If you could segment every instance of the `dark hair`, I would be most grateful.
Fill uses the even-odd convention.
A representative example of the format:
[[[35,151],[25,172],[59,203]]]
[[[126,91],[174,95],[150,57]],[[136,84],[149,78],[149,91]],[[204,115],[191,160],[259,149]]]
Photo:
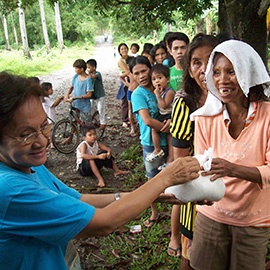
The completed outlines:
[[[173,32],[168,36],[167,40],[167,44],[170,49],[172,48],[172,44],[175,40],[179,40],[183,41],[188,45],[190,41],[189,40],[188,36],[185,34],[181,32]]]
[[[11,122],[17,109],[21,106],[32,96],[40,97],[41,92],[41,88],[39,84],[34,83],[28,78],[11,74],[7,72],[1,72],[0,75],[0,134],[0,140],[2,140],[3,131],[6,126]]]
[[[145,65],[150,69],[151,69],[151,65],[147,57],[143,56],[137,56],[139,57],[134,57],[130,63],[129,66],[131,73],[133,73],[133,69],[136,64],[140,64]]]
[[[86,64],[87,64],[96,68],[97,66],[97,61],[94,59],[91,59],[87,60]]]
[[[249,90],[248,98],[250,102],[253,102],[264,101],[268,100],[266,95],[264,93],[264,89],[262,85],[258,85],[251,87]]]
[[[143,49],[143,53],[142,54],[145,52],[149,54],[150,54],[151,49],[155,46],[151,43],[144,43]]]
[[[45,91],[49,91],[47,90],[52,89],[52,84],[49,82],[43,82],[41,85],[42,91],[43,89],[43,93],[44,95]]]
[[[40,79],[39,78],[35,76],[32,76],[28,78],[32,83],[40,84]]]
[[[87,125],[85,125],[81,126],[81,129],[80,129],[82,136],[86,136],[86,133],[91,131],[92,130],[96,130],[95,126],[91,124]]]
[[[164,43],[165,42],[161,42],[157,44],[151,49],[150,54],[151,55],[153,59],[155,59],[156,51],[159,49],[164,49],[164,50],[167,54],[167,49]]]
[[[118,46],[118,51],[121,56],[122,56],[120,52],[120,50],[121,46],[125,46],[128,50],[129,48],[126,43],[120,43]]]
[[[170,76],[170,69],[166,66],[162,64],[156,64],[151,67],[150,75],[151,77],[153,73],[159,73],[163,74],[166,78],[169,78]]]
[[[140,46],[136,43],[132,43],[130,47],[131,48],[132,47],[136,47],[137,51],[138,52],[140,48]]]
[[[187,50],[184,57],[183,66],[184,73],[183,78],[183,88],[186,94],[188,94],[185,98],[185,100],[190,108],[192,113],[196,108],[197,110],[197,104],[202,94],[202,90],[195,80],[195,79],[191,78],[190,74],[189,74],[191,58],[194,51],[198,48],[206,46],[213,47],[213,50],[219,43],[215,36],[210,35],[200,34],[199,34],[194,37]]]
[[[216,35],[216,37],[219,41],[220,43],[225,41],[228,40],[234,39],[236,38],[229,33],[227,32],[220,32],[220,33]]]
[[[84,68],[82,69],[86,70],[86,62],[82,59],[78,59],[73,63],[73,67],[80,68]]]

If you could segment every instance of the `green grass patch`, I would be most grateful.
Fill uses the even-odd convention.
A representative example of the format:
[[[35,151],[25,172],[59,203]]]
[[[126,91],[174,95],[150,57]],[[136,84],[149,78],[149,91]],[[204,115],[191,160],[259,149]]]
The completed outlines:
[[[73,62],[77,59],[81,58],[85,60],[89,59],[93,55],[94,51],[94,45],[90,44],[83,44],[70,47],[65,47],[62,53],[56,48],[52,48],[49,54],[46,53],[45,47],[40,48],[30,52],[32,59],[28,59],[24,57],[22,50],[14,50],[8,51],[4,50],[0,50],[0,55],[1,59],[0,66],[0,71],[4,71],[4,70],[13,72],[14,74],[28,76],[37,76],[41,75],[48,74],[54,71],[63,69],[72,66]]]

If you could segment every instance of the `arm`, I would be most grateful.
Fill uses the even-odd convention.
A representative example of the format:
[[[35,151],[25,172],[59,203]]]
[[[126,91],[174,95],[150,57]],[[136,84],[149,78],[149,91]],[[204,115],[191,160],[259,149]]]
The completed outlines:
[[[123,78],[129,75],[130,71],[128,67],[125,62],[120,59],[118,63],[118,67],[122,70],[122,75],[121,73],[120,78]]]
[[[190,157],[177,159],[153,178],[145,183],[145,184],[136,190],[124,196],[119,200],[101,209],[97,208],[92,220],[88,224],[78,235],[78,237],[88,237],[98,235],[107,235],[130,220],[135,218],[144,210],[158,197],[163,190],[172,185],[184,183],[198,177],[199,164],[197,160]],[[100,197],[97,203],[99,205],[104,205],[114,199],[112,195],[107,195],[103,197]],[[92,195],[83,195],[81,200],[91,204],[94,201],[89,197]]]
[[[88,160],[101,159],[105,159],[107,155],[108,154],[104,153],[96,155],[87,154],[86,151],[87,147],[85,143],[84,143],[80,146],[79,150],[80,149],[81,154],[82,158]]]
[[[74,88],[75,87],[71,86],[70,87],[66,93],[64,97],[64,101],[67,102],[69,98],[69,96],[72,92]]]
[[[261,184],[262,180],[261,175],[257,167],[250,167],[236,164],[220,158],[214,158],[211,165],[211,170],[208,172],[203,172],[202,175],[213,175],[210,180],[215,180],[219,178],[227,176],[232,177],[243,179],[252,182],[259,184]]]
[[[110,158],[112,154],[112,152],[111,148],[110,148],[99,142],[98,141],[99,149],[106,151],[107,151],[107,158]]]
[[[151,128],[153,128],[157,130],[161,130],[163,127],[163,123],[162,123],[159,121],[151,117],[148,110],[146,109],[140,109],[142,110],[138,110],[140,111],[138,112],[142,119],[145,124]]]
[[[64,96],[59,96],[54,102],[51,107],[53,107],[53,108],[59,105],[60,103],[64,98]]]
[[[169,90],[165,95],[164,100],[161,96],[161,94],[159,90],[155,89],[154,93],[155,93],[158,103],[159,107],[165,109],[167,108],[172,104],[175,94],[173,90]]]

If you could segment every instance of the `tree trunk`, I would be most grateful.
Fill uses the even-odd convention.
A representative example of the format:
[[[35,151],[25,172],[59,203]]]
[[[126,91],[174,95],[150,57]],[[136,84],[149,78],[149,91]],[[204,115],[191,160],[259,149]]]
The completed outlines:
[[[63,51],[64,47],[63,37],[61,21],[59,5],[59,2],[55,2],[54,5],[55,14],[56,28],[58,43],[58,47],[61,52]]]
[[[4,30],[5,42],[6,46],[6,50],[11,50],[9,40],[8,32],[7,23],[5,15],[2,15],[2,22]]]
[[[18,7],[19,16],[19,20],[21,35],[23,48],[23,52],[25,57],[31,59],[31,56],[29,48],[28,43],[27,33],[25,23],[25,17],[23,9],[20,6],[20,2],[19,5],[19,9]]]
[[[44,38],[47,54],[49,54],[51,48],[49,39],[47,29],[45,14],[43,0],[39,0],[40,13],[42,26]]]
[[[249,44],[256,50],[263,60],[267,67],[267,38],[266,15],[266,10],[260,17],[258,13],[260,6],[261,0],[219,0],[219,20],[218,25],[220,29],[220,32],[226,32],[232,35],[237,39],[245,41]]]
[[[19,45],[17,31],[15,25],[13,16],[13,12],[12,11],[10,15],[11,16],[12,24],[12,28],[13,28],[15,43],[18,50]]]

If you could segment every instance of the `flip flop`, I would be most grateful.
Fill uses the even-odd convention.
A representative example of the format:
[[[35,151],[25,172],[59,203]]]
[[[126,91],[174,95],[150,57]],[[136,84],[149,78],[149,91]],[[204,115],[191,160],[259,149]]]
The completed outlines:
[[[150,219],[150,218],[144,221],[144,223],[145,227],[150,228],[156,223],[157,223],[159,219],[159,215],[156,219]]]
[[[168,247],[167,252],[168,255],[174,257],[180,257],[181,255],[181,248],[180,246],[176,248]],[[179,253],[177,252],[180,251]]]

